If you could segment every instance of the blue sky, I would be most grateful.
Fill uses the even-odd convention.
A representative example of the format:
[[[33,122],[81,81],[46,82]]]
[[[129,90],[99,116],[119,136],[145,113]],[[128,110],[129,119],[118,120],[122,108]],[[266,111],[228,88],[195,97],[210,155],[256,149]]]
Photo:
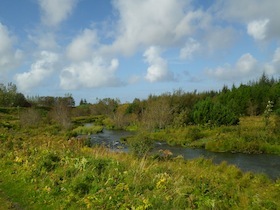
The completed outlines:
[[[221,89],[224,84],[229,86],[257,79],[264,72],[270,76],[279,77],[280,65],[280,0],[217,0],[211,1],[197,0],[43,0],[0,0],[0,83],[12,82],[16,84],[19,91],[29,96],[40,95],[62,96],[67,93],[72,93],[77,103],[83,98],[90,102],[95,102],[96,98],[119,98],[122,102],[131,101],[135,98],[145,99],[149,94],[159,94],[181,89],[187,92]]]

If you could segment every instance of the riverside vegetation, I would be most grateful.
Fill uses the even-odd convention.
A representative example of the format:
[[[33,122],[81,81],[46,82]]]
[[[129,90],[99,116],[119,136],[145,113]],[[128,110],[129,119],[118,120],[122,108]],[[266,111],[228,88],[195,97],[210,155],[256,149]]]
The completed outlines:
[[[74,108],[71,94],[61,98],[49,97],[40,97],[26,98],[17,92],[15,85],[1,86],[0,91],[0,157],[0,196],[1,208],[32,209],[280,209],[280,179],[272,180],[261,174],[245,173],[236,167],[224,162],[215,166],[211,160],[200,158],[186,161],[181,157],[172,157],[168,151],[159,151],[158,155],[146,156],[153,140],[167,141],[169,144],[203,148],[208,150],[222,152],[265,153],[280,154],[279,129],[280,122],[278,114],[279,113],[280,83],[263,75],[257,82],[251,82],[237,88],[233,86],[231,90],[225,87],[220,92],[184,93],[180,90],[173,93],[159,96],[150,96],[145,100],[136,99],[131,103],[122,104],[116,99],[103,99],[94,104],[87,103],[85,99],[81,100],[80,105]],[[92,146],[87,138],[88,134],[101,132],[104,127],[111,129],[124,129],[137,131],[135,136],[126,139],[130,147],[131,153],[114,153],[101,146]],[[94,123],[90,126],[82,126],[88,123]]]

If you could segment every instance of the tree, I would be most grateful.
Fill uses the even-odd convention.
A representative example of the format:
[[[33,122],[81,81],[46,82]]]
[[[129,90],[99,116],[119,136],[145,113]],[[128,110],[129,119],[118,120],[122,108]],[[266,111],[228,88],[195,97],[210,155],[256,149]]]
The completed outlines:
[[[8,83],[8,84],[6,87],[4,84],[0,84],[0,106],[7,107],[18,107],[16,106],[26,107],[30,106],[25,97],[22,93],[19,93],[18,94],[16,85],[12,83]]]
[[[105,98],[103,99],[98,101],[98,103],[94,104],[92,107],[92,113],[96,115],[105,115],[109,117],[113,117],[114,114],[118,107],[120,103],[120,100],[118,99]]]
[[[145,128],[149,130],[158,129],[162,129],[166,127],[171,121],[172,115],[172,110],[169,101],[167,97],[158,97],[160,98],[151,99],[147,102],[147,106],[143,113],[142,124]]]
[[[205,124],[210,123],[218,126],[225,125],[234,125],[238,124],[239,120],[237,116],[226,106],[218,102],[214,103],[210,98],[207,98],[206,100],[200,101],[195,105],[192,116],[195,124]]]
[[[57,98],[57,99],[55,102],[54,106],[53,106],[50,114],[52,119],[61,125],[63,128],[68,129],[71,125],[71,106],[69,106],[69,100],[66,99],[68,98]]]

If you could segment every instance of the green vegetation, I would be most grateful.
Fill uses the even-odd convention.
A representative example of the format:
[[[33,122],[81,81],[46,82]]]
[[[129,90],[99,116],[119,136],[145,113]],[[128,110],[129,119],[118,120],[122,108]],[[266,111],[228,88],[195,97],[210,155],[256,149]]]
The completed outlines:
[[[239,121],[238,117],[226,106],[225,106],[218,102],[219,103],[215,103],[209,98],[206,99],[201,101],[200,101],[194,106],[193,113],[192,117],[195,124],[200,124],[205,125],[207,124],[220,126],[223,125],[237,125]]]
[[[86,99],[82,99],[79,106],[74,107],[74,101],[70,94],[63,97],[30,97],[26,99],[22,94],[17,92],[15,85],[9,83],[7,87],[0,84],[0,202],[5,210],[14,207],[21,209],[280,209],[280,180],[271,180],[263,175],[243,172],[236,167],[223,163],[216,165],[203,158],[187,161],[180,157],[172,157],[169,151],[163,150],[152,156],[147,155],[151,149],[154,140],[165,141],[172,145],[179,145],[186,147],[204,148],[208,150],[222,152],[263,153],[280,154],[280,81],[263,76],[257,81],[229,89],[225,87],[220,91],[184,93],[180,90],[158,96],[151,96],[144,100],[136,99],[131,103],[121,104],[118,99],[105,98],[92,105]],[[114,153],[101,146],[92,148],[88,134],[102,132],[103,128],[135,130],[137,135],[123,139],[130,147],[130,153]]]
[[[1,145],[0,154],[1,158],[0,169],[0,187],[4,195],[0,197],[10,205],[17,204],[19,208],[30,209],[277,209],[280,205],[280,180],[272,181],[262,175],[255,175],[251,173],[242,173],[238,168],[222,163],[216,166],[209,160],[201,158],[194,160],[186,161],[179,157],[165,160],[155,160],[148,157],[139,159],[130,154],[122,153],[112,153],[102,147],[89,148],[84,146],[77,140],[66,140],[63,131],[54,135],[42,127],[16,131],[1,127]]]
[[[76,136],[80,134],[81,135],[87,135],[96,134],[102,132],[103,128],[103,126],[93,125],[89,126],[80,126],[74,129],[70,132],[72,136]]]

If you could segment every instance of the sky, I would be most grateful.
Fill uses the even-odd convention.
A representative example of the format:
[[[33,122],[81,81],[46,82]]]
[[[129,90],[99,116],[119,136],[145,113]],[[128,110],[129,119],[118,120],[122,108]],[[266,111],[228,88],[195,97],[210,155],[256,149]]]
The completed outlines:
[[[0,0],[0,83],[6,84],[10,82],[16,84],[18,91],[28,96],[63,96],[70,93],[78,104],[81,98],[93,103],[98,99],[109,98],[118,98],[122,102],[131,102],[134,98],[145,99],[151,94],[158,95],[180,89],[186,92],[214,90],[220,90],[224,85],[231,86],[257,79],[264,73],[279,79],[280,67],[280,0],[138,0]]]

